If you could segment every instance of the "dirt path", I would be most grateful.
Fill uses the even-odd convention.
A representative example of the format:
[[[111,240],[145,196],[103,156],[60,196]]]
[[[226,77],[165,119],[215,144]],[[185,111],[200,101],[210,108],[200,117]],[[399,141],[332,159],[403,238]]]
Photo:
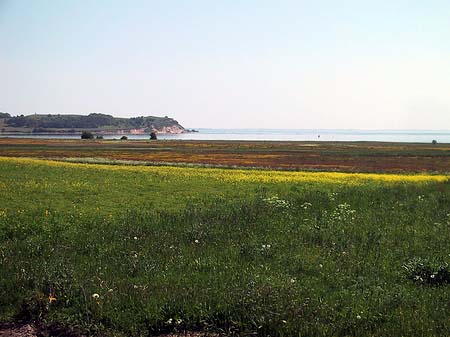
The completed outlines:
[[[65,331],[59,328],[55,328],[55,327],[47,329],[37,328],[30,324],[8,323],[0,323],[0,337],[49,337],[53,336],[68,337],[84,337],[86,336],[74,334],[73,332]],[[216,334],[196,332],[191,332],[188,331],[180,333],[173,333],[161,335],[157,337],[220,337],[218,336],[225,337],[225,336]]]
[[[0,337],[49,337],[53,336],[68,337],[85,337],[85,336],[74,332],[60,326],[54,325],[49,326],[45,327],[39,325],[20,323],[0,323]]]
[[[35,328],[28,324],[23,325],[13,324],[0,324],[0,337],[38,337],[37,332]]]

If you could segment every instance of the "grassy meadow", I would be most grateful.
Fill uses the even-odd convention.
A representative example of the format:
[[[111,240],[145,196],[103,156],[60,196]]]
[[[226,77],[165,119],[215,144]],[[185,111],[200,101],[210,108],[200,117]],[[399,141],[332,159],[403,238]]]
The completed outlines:
[[[0,321],[36,321],[70,327],[84,334],[104,336],[148,336],[177,331],[199,331],[241,336],[450,336],[450,176],[445,174],[396,174],[313,172],[289,172],[262,170],[86,164],[19,158],[0,157]]]

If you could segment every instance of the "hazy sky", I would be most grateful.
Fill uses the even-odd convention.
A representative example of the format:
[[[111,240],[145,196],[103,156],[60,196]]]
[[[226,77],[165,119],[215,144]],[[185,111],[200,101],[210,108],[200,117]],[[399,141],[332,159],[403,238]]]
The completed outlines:
[[[450,129],[450,0],[379,0],[375,1],[353,0],[291,0],[223,0],[102,1],[98,0],[0,0],[0,110],[11,114],[48,113],[79,113],[102,112],[118,116],[169,115],[186,127],[246,128],[251,127],[274,128],[446,129]]]

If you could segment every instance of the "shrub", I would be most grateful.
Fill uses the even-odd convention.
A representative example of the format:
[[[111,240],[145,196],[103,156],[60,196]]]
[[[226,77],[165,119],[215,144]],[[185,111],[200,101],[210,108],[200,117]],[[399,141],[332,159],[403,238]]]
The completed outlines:
[[[124,136],[121,137],[120,140],[128,140],[128,137],[124,135]]]
[[[100,140],[105,138],[101,135],[97,135],[96,138],[96,139]]]
[[[91,132],[87,131],[83,131],[81,135],[81,139],[94,139],[94,136]]]
[[[437,144],[437,140],[432,140],[432,144],[435,145]]]
[[[157,136],[156,132],[151,132],[150,135],[150,139],[153,140],[157,140]]]

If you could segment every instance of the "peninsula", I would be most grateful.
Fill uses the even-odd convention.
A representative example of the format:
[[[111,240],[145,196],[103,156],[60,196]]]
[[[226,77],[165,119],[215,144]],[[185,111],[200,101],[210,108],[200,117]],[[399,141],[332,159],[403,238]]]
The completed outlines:
[[[176,134],[190,132],[175,120],[169,117],[144,116],[128,118],[120,118],[101,113],[91,113],[87,115],[83,115],[73,114],[69,115],[57,114],[39,114],[12,116],[8,113],[0,112],[0,133],[6,134],[19,133],[58,133],[62,134],[71,133],[80,133],[83,131],[90,131],[102,134],[143,134],[151,132]]]

